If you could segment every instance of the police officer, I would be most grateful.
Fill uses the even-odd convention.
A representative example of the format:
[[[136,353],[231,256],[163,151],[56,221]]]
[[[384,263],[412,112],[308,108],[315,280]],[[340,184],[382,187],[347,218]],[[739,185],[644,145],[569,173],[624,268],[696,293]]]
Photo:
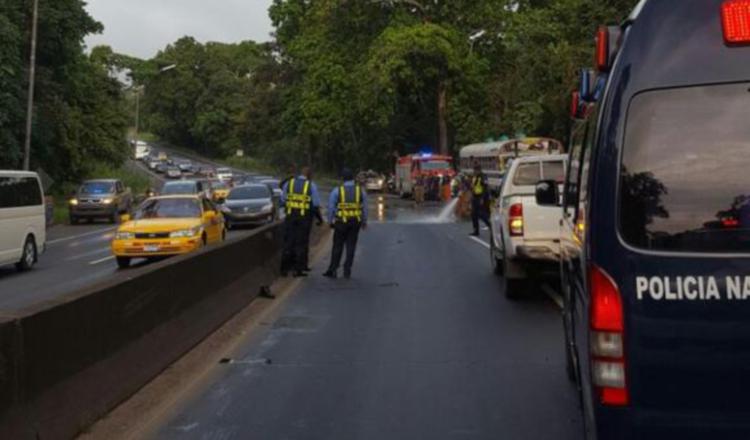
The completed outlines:
[[[322,218],[320,214],[320,199],[316,184],[311,181],[312,170],[308,167],[303,167],[300,175],[289,180],[283,187],[282,202],[286,212],[285,225],[284,250],[282,265],[282,275],[286,275],[292,269],[295,277],[302,277],[306,276],[308,248],[313,216],[318,217],[318,222],[322,224]]]
[[[362,186],[354,181],[354,176],[351,170],[343,169],[342,174],[343,185],[332,190],[329,199],[329,222],[334,230],[334,240],[331,260],[329,268],[323,275],[329,278],[337,279],[340,264],[344,248],[346,248],[346,259],[344,265],[344,277],[348,279],[350,277],[360,230],[366,229],[368,216],[367,195]]]
[[[489,218],[489,199],[490,195],[488,189],[486,176],[482,171],[481,165],[477,162],[474,163],[474,175],[472,176],[470,189],[472,196],[472,215],[473,233],[469,235],[479,237],[479,221],[481,220],[487,227],[491,229]]]

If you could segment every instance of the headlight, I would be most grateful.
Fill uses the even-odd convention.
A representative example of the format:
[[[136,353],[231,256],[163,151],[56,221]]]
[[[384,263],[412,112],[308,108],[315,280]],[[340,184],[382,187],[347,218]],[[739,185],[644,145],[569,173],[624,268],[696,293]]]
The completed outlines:
[[[186,238],[195,236],[200,234],[200,226],[195,228],[175,231],[170,233],[170,238]]]
[[[267,204],[262,207],[262,212],[271,212],[273,209],[274,205],[271,203],[269,204]]]
[[[135,233],[131,232],[124,232],[118,231],[115,235],[115,240],[131,240],[135,239]]]
[[[74,198],[69,200],[70,205],[75,206],[77,206],[79,202],[76,198]]]
[[[381,186],[384,184],[384,179],[383,181],[382,179],[378,181],[378,185]]]
[[[113,201],[113,199],[111,198],[104,198],[102,201],[103,204],[107,205],[112,203]]]

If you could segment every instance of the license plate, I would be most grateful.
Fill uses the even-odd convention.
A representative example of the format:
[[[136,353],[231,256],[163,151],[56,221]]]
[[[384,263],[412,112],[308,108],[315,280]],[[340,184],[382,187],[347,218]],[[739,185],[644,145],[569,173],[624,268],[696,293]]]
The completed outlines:
[[[146,245],[148,246],[144,246],[144,251],[147,252],[158,252],[159,250],[159,246],[153,245]]]

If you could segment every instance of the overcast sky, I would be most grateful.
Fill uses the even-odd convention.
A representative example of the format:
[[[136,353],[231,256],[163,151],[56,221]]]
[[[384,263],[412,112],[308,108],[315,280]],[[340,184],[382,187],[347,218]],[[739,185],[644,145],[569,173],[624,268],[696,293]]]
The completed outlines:
[[[272,0],[88,0],[87,8],[90,14],[105,26],[103,34],[90,36],[85,40],[89,48],[102,44],[110,45],[117,52],[150,59],[161,49],[185,35],[192,36],[201,41],[235,42],[245,40],[270,41],[271,23],[267,13]]]

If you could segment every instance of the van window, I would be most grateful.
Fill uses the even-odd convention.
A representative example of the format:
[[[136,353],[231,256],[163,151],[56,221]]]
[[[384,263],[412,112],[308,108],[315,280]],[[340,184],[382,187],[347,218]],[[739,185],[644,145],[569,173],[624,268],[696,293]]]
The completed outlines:
[[[587,124],[582,122],[577,122],[572,135],[571,144],[571,150],[569,158],[568,180],[565,187],[564,200],[564,210],[568,216],[572,216],[578,206],[579,194],[579,185],[581,174],[581,165],[582,155],[587,129]]]
[[[750,252],[750,126],[747,122],[747,110],[750,106],[749,84],[732,84],[665,90],[644,93],[635,97],[631,103],[624,142],[619,194],[620,202],[619,224],[623,238],[631,245],[650,250],[684,252]]]
[[[42,204],[42,196],[39,184],[37,179],[32,177],[0,177],[0,208],[7,208],[33,206],[38,206]]]
[[[564,183],[565,175],[564,165],[563,161],[558,161],[556,162],[542,162],[542,166],[543,170],[544,180],[554,180],[559,183]]]
[[[541,180],[540,171],[540,167],[538,162],[533,162],[531,163],[526,163],[520,164],[516,170],[513,182],[514,186],[534,186]]]

